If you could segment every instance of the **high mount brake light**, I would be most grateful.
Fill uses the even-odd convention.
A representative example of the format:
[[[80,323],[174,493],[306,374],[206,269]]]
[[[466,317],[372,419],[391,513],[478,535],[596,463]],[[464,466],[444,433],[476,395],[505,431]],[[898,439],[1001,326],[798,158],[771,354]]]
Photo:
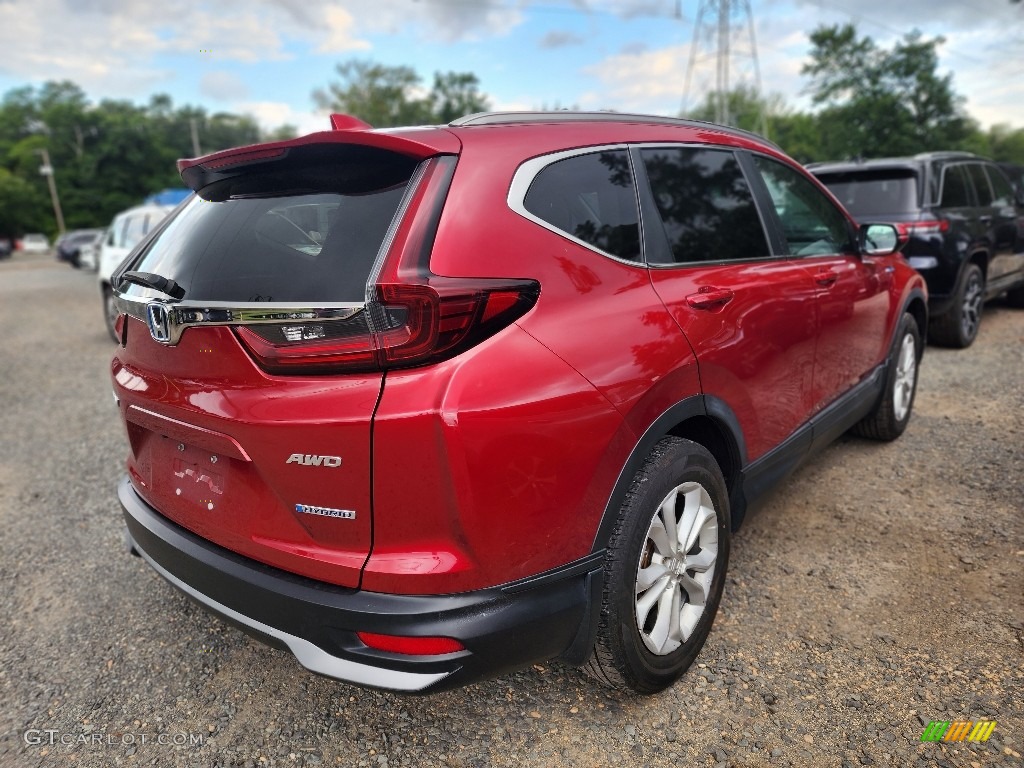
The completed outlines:
[[[443,156],[428,160],[403,216],[394,232],[388,252],[367,291],[367,301],[363,312],[345,321],[319,324],[305,332],[297,332],[289,323],[236,328],[238,337],[263,368],[270,372],[302,374],[371,371],[433,363],[448,358],[483,341],[522,317],[536,302],[541,287],[536,281],[527,279],[441,277],[430,273],[428,263],[440,216],[455,167],[455,157]]]

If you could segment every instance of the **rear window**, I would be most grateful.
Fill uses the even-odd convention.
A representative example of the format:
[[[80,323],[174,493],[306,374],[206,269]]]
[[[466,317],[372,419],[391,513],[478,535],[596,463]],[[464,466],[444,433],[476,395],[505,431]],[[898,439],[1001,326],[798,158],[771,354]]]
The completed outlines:
[[[910,212],[918,208],[918,179],[913,170],[888,169],[886,170],[819,174],[819,179],[855,218],[860,218]]]
[[[177,282],[185,290],[185,300],[236,302],[363,302],[370,272],[417,163],[389,152],[391,156],[376,176],[367,169],[367,157],[363,157],[356,174],[351,167],[320,164],[314,171],[304,167],[289,168],[282,162],[248,179],[236,177],[231,180],[232,198],[212,203],[197,197],[180,210],[131,266],[133,270],[154,273]],[[152,298],[164,296],[145,287],[122,285],[121,290],[131,296]]]

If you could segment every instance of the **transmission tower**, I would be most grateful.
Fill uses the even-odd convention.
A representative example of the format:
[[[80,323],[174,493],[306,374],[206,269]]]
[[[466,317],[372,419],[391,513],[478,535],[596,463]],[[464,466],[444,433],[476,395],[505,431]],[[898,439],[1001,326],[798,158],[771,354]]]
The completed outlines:
[[[705,92],[710,89],[715,95],[715,122],[729,125],[736,116],[730,114],[729,94],[734,84],[751,84],[757,96],[761,94],[761,85],[754,24],[750,0],[698,0],[699,4],[696,17],[683,95],[683,113],[689,112],[691,87],[697,69],[706,75],[708,68],[702,65],[711,61],[715,61],[715,73],[713,91],[705,78]],[[758,131],[767,133],[763,109],[758,118]]]

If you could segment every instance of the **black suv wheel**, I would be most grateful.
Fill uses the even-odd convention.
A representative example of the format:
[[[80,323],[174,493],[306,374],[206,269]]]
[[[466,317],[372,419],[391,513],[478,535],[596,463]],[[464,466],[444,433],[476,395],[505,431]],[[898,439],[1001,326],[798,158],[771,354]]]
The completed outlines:
[[[954,348],[966,348],[973,343],[979,331],[984,301],[984,277],[979,266],[972,263],[966,266],[956,291],[954,302],[948,311],[933,318],[931,329],[932,338],[937,344]]]

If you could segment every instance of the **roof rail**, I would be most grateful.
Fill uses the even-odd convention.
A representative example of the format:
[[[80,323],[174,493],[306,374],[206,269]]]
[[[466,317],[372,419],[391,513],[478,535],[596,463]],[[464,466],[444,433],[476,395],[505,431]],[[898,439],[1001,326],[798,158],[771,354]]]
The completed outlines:
[[[519,111],[474,113],[457,119],[449,124],[453,127],[464,127],[553,122],[621,122],[653,124],[716,130],[732,134],[741,137],[753,139],[779,149],[777,145],[759,134],[737,128],[704,121],[663,116],[605,111],[582,111],[559,110],[555,111]]]
[[[972,158],[983,159],[975,153],[964,151],[934,151],[930,152],[919,153],[913,157],[920,160],[954,158]]]

